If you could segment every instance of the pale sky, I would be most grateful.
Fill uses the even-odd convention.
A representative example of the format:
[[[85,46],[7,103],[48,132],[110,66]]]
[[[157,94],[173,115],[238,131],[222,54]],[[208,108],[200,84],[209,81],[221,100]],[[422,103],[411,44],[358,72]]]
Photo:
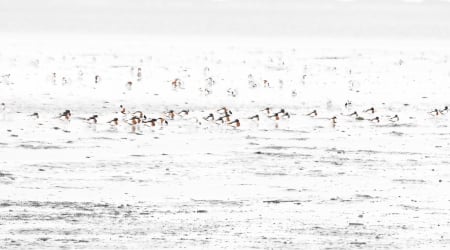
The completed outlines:
[[[365,37],[436,38],[450,38],[450,1],[438,0],[426,0],[422,3],[414,3],[398,0],[357,0],[353,1],[321,0],[174,0],[6,0],[0,0],[0,33],[74,33],[170,35],[251,36],[340,37]]]

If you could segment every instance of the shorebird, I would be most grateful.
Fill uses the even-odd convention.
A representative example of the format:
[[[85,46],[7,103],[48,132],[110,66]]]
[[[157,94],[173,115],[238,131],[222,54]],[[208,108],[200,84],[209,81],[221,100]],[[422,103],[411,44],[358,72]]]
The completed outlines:
[[[221,121],[219,122],[224,123],[226,120],[226,122],[230,122],[230,115],[225,115],[220,117],[215,121]]]
[[[142,71],[140,67],[136,70],[138,71],[137,74],[137,81],[141,81],[142,79]]]
[[[130,90],[131,90],[133,83],[132,81],[128,81],[126,84],[127,89]]]
[[[118,118],[114,118],[108,122],[111,126],[118,126],[119,122],[119,119]]]
[[[173,88],[175,89],[181,87],[181,83],[182,83],[180,79],[176,78],[171,82]]]
[[[34,117],[35,119],[39,119],[39,114],[36,112],[28,116]]]
[[[98,115],[94,115],[86,119],[87,122],[90,123],[96,124],[97,122]]]
[[[129,120],[130,122],[129,124],[131,125],[135,125],[140,124],[142,120],[140,120],[142,119],[136,116],[134,116]]]
[[[268,117],[270,118],[274,118],[276,120],[280,120],[280,117],[278,112],[270,116]]]
[[[289,119],[290,118],[290,114],[287,112],[285,112],[282,117],[287,117]]]
[[[178,115],[184,115],[184,116],[189,114],[189,110],[183,110],[179,112],[178,111]]]
[[[437,109],[432,110],[434,111],[429,112],[429,114],[437,116],[440,114],[442,115],[442,113]]]
[[[232,114],[231,110],[227,109],[229,108],[223,107],[219,109],[218,108],[217,112],[222,113],[225,115],[230,115]]]
[[[337,122],[337,117],[336,116],[332,116],[334,117],[330,118],[333,128],[336,124]]]
[[[132,112],[133,116],[138,116],[136,117],[143,118],[145,116],[142,111],[135,111],[133,114]]]
[[[368,109],[363,111],[363,112],[367,113],[368,112],[374,113],[375,111],[374,107],[372,107]]]
[[[269,107],[267,107],[264,109],[260,111],[264,111],[268,114],[266,115],[270,115],[271,108]]]
[[[59,118],[62,118],[66,120],[70,120],[71,116],[71,114],[70,110],[66,110],[61,114],[60,113]]]
[[[347,101],[345,104],[345,108],[349,108],[352,104],[352,102],[348,100]]]
[[[175,115],[175,114],[174,110],[168,110],[170,111],[166,112],[166,116],[170,118],[172,121],[174,119]]]
[[[399,120],[399,118],[397,114],[395,115],[394,116],[389,118],[389,121],[394,122],[398,122]]]
[[[168,125],[167,119],[166,121],[165,119],[161,117],[157,119],[160,121],[160,125],[163,126],[164,125]]]
[[[204,120],[209,121],[209,120],[214,121],[214,114],[210,113],[209,115],[203,118]]]
[[[228,125],[233,126],[235,128],[240,127],[240,123],[239,119],[235,119],[234,121],[228,123]]]
[[[376,117],[371,119],[367,119],[370,121],[379,123],[380,121],[379,117],[378,116]]]
[[[122,105],[120,105],[120,111],[119,112],[124,115],[126,115],[126,110],[124,106]]]
[[[285,113],[285,109],[281,108],[283,109],[279,109],[281,110],[277,113],[281,114],[284,114]]]
[[[312,117],[314,117],[318,115],[317,111],[315,110],[313,110],[313,111],[305,115]]]
[[[252,120],[259,121],[259,115],[257,114],[255,115],[248,118],[248,119]]]
[[[143,121],[144,125],[145,125],[149,126],[154,127],[156,126],[156,122],[159,120],[153,118],[148,120]],[[150,125],[147,125],[148,124]]]

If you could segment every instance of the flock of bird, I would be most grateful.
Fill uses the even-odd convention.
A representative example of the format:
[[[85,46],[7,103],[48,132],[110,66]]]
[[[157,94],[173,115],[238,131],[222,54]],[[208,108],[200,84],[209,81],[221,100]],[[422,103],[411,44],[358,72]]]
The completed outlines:
[[[157,117],[149,117],[144,112],[139,110],[130,112],[122,105],[120,105],[116,115],[107,120],[106,124],[109,124],[111,130],[116,130],[120,126],[129,126],[132,133],[137,133],[141,131],[141,125],[151,127],[162,128],[169,125],[169,121],[184,119],[195,121],[197,125],[207,124],[211,124],[219,126],[228,126],[236,129],[241,127],[241,122],[244,120],[253,124],[257,124],[263,119],[274,121],[275,128],[278,128],[278,122],[282,120],[289,120],[291,116],[296,114],[290,113],[283,108],[281,108],[277,111],[270,107],[259,110],[253,115],[236,118],[231,110],[225,106],[211,112],[206,112],[207,115],[196,115],[192,116],[189,109],[184,109],[179,111],[169,110],[163,112]],[[89,117],[73,117],[71,110],[66,110],[53,118],[69,123],[73,119],[79,119],[89,124],[96,125],[99,121],[99,116],[96,114]],[[380,116],[375,115],[376,111],[373,106],[360,112],[372,116],[369,118],[365,118],[359,115],[357,111],[350,112],[340,115],[353,118],[356,120],[366,120],[375,123],[380,123]],[[441,116],[448,113],[448,105],[441,109],[435,108],[427,114],[434,116]],[[396,114],[387,117],[386,121],[390,123],[395,123],[400,121],[400,117]],[[318,118],[318,110],[313,110],[303,115],[312,119]],[[337,116],[329,118],[321,118],[331,120],[331,126],[335,127],[337,123]],[[5,103],[1,103],[0,110],[4,115],[7,111]],[[346,110],[351,110],[352,103],[348,100],[345,104]],[[28,115],[38,120],[40,117],[38,112]]]

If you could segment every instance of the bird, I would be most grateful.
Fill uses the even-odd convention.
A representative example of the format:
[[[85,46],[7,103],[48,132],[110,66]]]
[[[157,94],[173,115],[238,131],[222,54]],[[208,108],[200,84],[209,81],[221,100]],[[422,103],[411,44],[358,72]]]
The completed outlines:
[[[259,121],[259,115],[257,114],[255,115],[248,118],[248,119],[252,120]]]
[[[311,117],[319,115],[318,114],[316,110],[313,110],[313,111],[307,114],[306,115]]]
[[[114,118],[108,122],[111,126],[118,126],[119,119],[118,118]]]
[[[174,110],[168,110],[170,111],[166,112],[166,116],[168,116],[172,121],[174,119],[175,115],[175,114]]]
[[[226,120],[226,122],[230,122],[230,115],[226,114],[226,115],[220,117],[215,121],[221,121],[219,122],[224,123]]]
[[[36,118],[34,119],[39,119],[39,113],[35,112],[32,114],[28,116],[30,116]]]
[[[380,121],[379,117],[378,116],[376,117],[368,120],[370,121],[379,123]]]
[[[98,115],[94,115],[90,117],[85,120],[90,123],[96,124],[97,122]]]
[[[230,115],[232,114],[231,110],[227,109],[229,108],[223,107],[219,109],[218,108],[217,112],[222,113],[226,115]]]
[[[434,111],[429,112],[429,114],[437,116],[440,114],[443,114],[437,109],[432,110]]]
[[[332,116],[334,117],[330,118],[333,128],[336,124],[337,122],[337,117],[336,116]]]
[[[271,108],[269,107],[267,107],[264,109],[260,111],[264,111],[268,114],[266,115],[270,115]]]
[[[397,114],[395,115],[394,116],[389,118],[389,121],[394,122],[398,122],[399,120],[399,118]]]
[[[182,111],[178,112],[178,115],[188,115],[189,114],[189,110],[180,110]]]
[[[154,127],[156,126],[156,122],[159,120],[153,118],[148,120],[143,121],[144,125],[145,125],[149,126]]]
[[[203,118],[203,119],[207,121],[211,120],[214,121],[214,115],[215,114],[211,113],[209,115]]]
[[[235,119],[234,121],[228,123],[228,125],[235,127],[235,128],[240,127],[240,123],[239,119]]]
[[[164,125],[168,125],[168,121],[161,117],[157,119],[160,121],[160,125],[163,126]]]
[[[143,112],[141,111],[136,111],[132,114],[135,116],[140,117],[138,118],[143,118],[144,116]]]
[[[126,114],[126,110],[124,106],[122,105],[120,105],[120,112],[119,110],[120,113],[125,115]]]
[[[374,107],[372,107],[370,108],[363,111],[363,112],[367,113],[368,112],[374,113],[375,111]]]
[[[60,117],[58,118],[64,118],[62,119],[70,120],[70,119],[72,115],[70,111],[71,110],[66,110],[58,116]]]
[[[349,108],[352,104],[352,102],[348,100],[347,101],[344,106],[346,107],[344,108]]]

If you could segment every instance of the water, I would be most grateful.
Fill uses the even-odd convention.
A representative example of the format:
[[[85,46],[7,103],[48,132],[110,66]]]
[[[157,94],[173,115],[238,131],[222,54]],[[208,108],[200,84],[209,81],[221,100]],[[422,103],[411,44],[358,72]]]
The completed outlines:
[[[448,115],[432,116],[427,112],[448,105],[449,50],[441,47],[399,48],[315,48],[311,43],[304,46],[219,46],[215,49],[200,46],[142,47],[108,45],[103,48],[60,44],[54,48],[42,46],[29,55],[14,45],[16,50],[1,53],[2,74],[10,73],[10,84],[0,83],[0,100],[6,104],[0,120],[0,188],[0,240],[7,249],[65,247],[86,249],[165,248],[305,248],[374,248],[378,249],[445,248],[449,243],[449,198]],[[129,112],[142,110],[150,117],[162,117],[165,111],[189,109],[190,115],[169,120],[168,127],[142,127],[140,133],[131,133],[131,127],[123,123],[114,131],[106,121],[119,116],[119,105],[124,105]],[[232,119],[239,118],[242,126],[238,129],[201,120],[224,105],[233,111]],[[262,110],[265,106],[277,111],[283,108],[293,116],[277,122],[266,118]],[[346,116],[355,110],[367,119],[380,116],[381,122],[358,121]],[[56,117],[67,108],[74,114],[70,123]],[[88,125],[84,119],[95,114],[100,115],[97,126]],[[174,90],[170,81],[180,77],[185,87]],[[262,116],[259,123],[245,119],[255,114]],[[248,86],[249,73],[257,84],[256,89]],[[392,123],[387,119],[395,114],[399,114],[400,122]],[[137,81],[137,67],[142,67],[142,81]],[[304,116],[315,109],[319,112],[317,117]],[[373,106],[375,115],[361,112]],[[343,107],[347,99],[353,101],[350,108]],[[337,115],[336,127],[328,119]],[[95,85],[94,76],[99,74],[101,81]],[[271,82],[270,88],[263,85],[263,79]],[[39,111],[40,119],[28,116]],[[127,81],[134,82],[130,90],[126,85]],[[212,94],[206,95],[204,88],[209,88]],[[212,86],[207,77],[215,78]],[[230,88],[238,94],[230,96]]]

